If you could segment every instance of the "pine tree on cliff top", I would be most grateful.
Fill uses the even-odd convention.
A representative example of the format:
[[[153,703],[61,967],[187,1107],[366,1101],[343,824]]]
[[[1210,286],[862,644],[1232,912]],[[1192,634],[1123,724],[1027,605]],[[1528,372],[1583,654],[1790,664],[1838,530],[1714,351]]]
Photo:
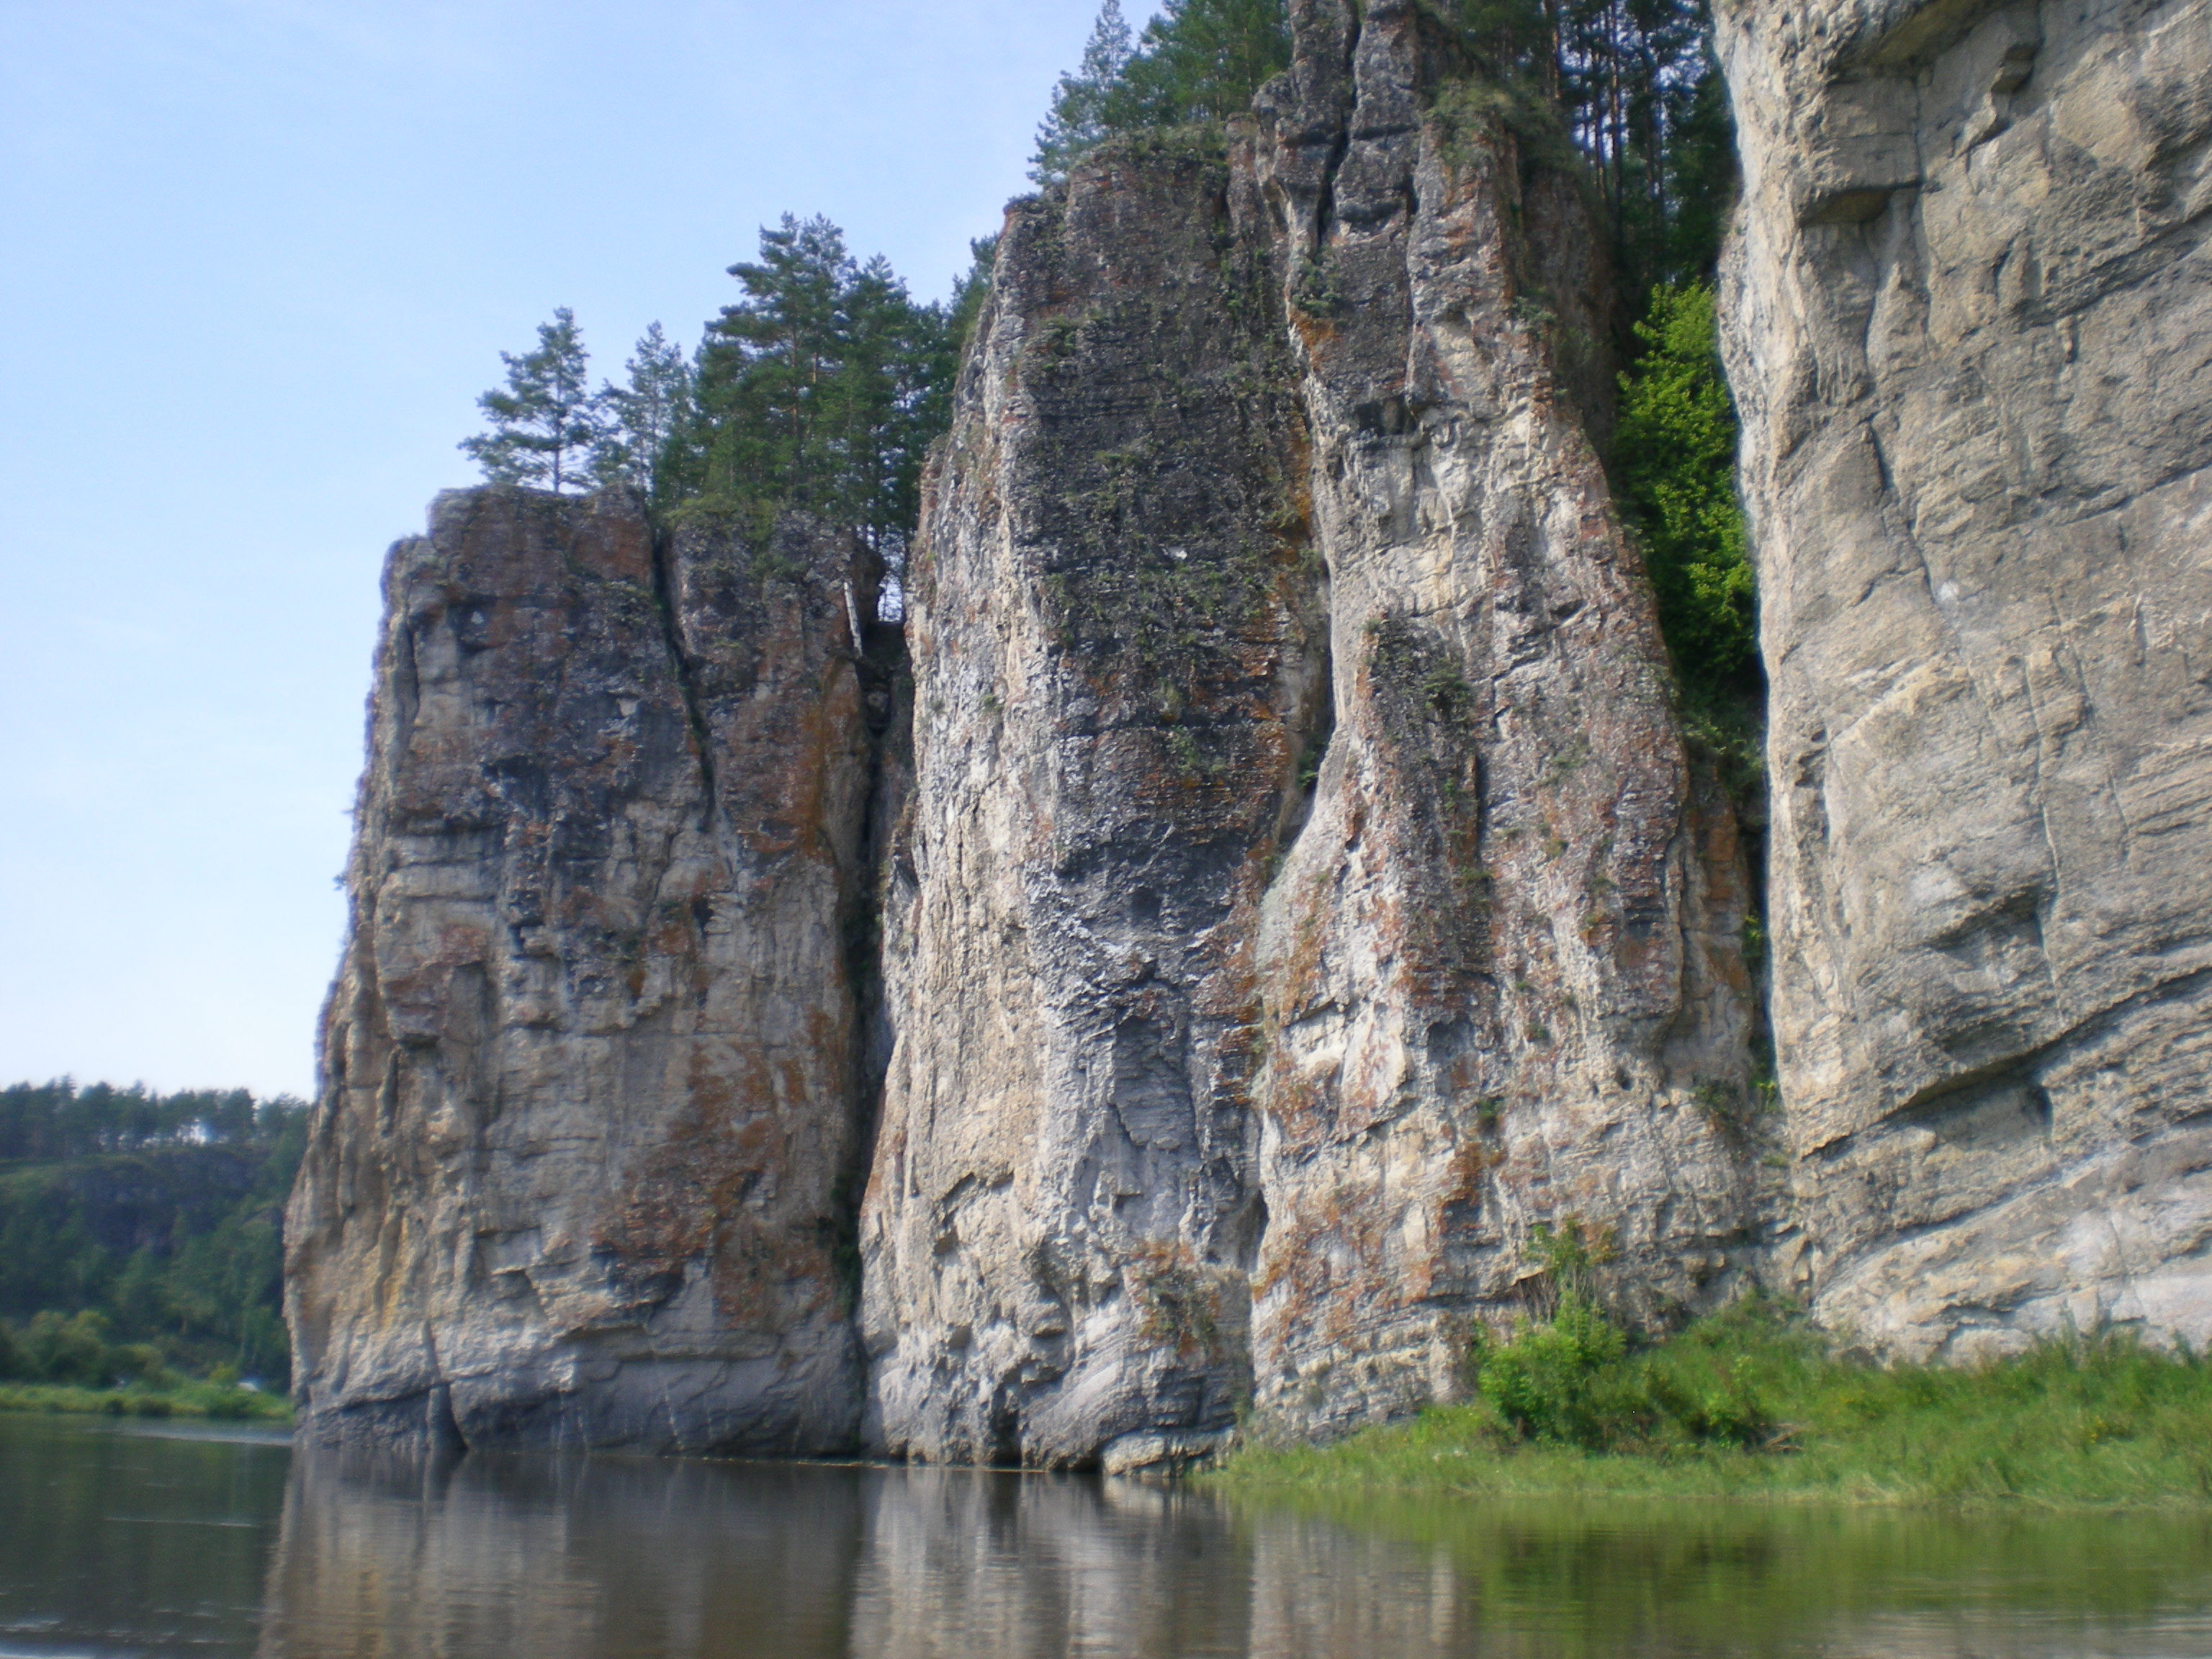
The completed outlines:
[[[1145,27],[1139,52],[1131,58],[1106,106],[1105,119],[1109,131],[1224,119],[1247,111],[1260,86],[1291,64],[1291,40],[1285,0],[1167,0],[1160,14]]]
[[[690,422],[693,404],[693,372],[680,348],[666,338],[659,321],[651,324],[625,367],[627,380],[623,386],[605,383],[594,401],[601,413],[599,434],[590,459],[594,482],[602,486],[624,483],[650,491],[658,501],[671,493],[669,447]]]
[[[951,380],[957,368],[944,309],[913,302],[903,283],[881,258],[862,264],[851,258],[838,228],[826,219],[786,216],[779,228],[762,231],[759,259],[731,266],[745,295],[711,324],[701,356],[696,398],[704,459],[701,493],[723,504],[767,511],[793,505],[854,532],[895,562],[915,520],[921,465],[929,442],[944,427]]]
[[[730,266],[745,295],[710,325],[702,355],[699,394],[702,411],[713,427],[708,480],[710,491],[736,499],[794,503],[819,512],[830,507],[839,468],[843,347],[848,329],[844,293],[858,274],[837,227],[823,217],[799,220],[787,214],[778,228],[762,230],[759,258]]]
[[[1074,161],[1106,138],[1106,103],[1133,53],[1131,33],[1117,0],[1103,1],[1078,70],[1060,75],[1050,112],[1039,129],[1030,177],[1040,185],[1062,181]]]
[[[1117,0],[1105,0],[1078,71],[1061,76],[1048,118],[1041,127],[1030,177],[1042,185],[1061,182],[1075,161],[1112,135],[1147,128],[1223,119],[1246,110],[1260,85],[1290,64],[1291,40],[1285,0],[1169,0],[1133,48]]]
[[[492,430],[461,441],[459,447],[479,463],[489,482],[543,486],[557,492],[589,483],[585,459],[600,436],[588,380],[588,360],[571,309],[557,307],[552,322],[538,325],[538,349],[520,356],[501,353],[507,374],[506,388],[488,390],[477,399]]]

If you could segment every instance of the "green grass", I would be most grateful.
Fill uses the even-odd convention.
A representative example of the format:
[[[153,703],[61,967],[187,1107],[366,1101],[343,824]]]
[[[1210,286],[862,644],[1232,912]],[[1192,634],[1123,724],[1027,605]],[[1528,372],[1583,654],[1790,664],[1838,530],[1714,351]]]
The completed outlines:
[[[1433,1407],[1405,1423],[1368,1430],[1328,1448],[1246,1448],[1209,1479],[1231,1486],[1440,1491],[1486,1494],[1819,1498],[1884,1504],[1958,1503],[2069,1506],[2212,1504],[2212,1362],[2185,1354],[2163,1354],[2118,1336],[2050,1344],[2017,1358],[1972,1367],[1874,1366],[1835,1358],[1822,1336],[1786,1310],[1751,1299],[1640,1352],[1591,1340],[1564,1306],[1561,1320],[1478,1353],[1480,1398],[1472,1405]]]
[[[62,1383],[0,1382],[0,1412],[102,1414],[149,1418],[194,1418],[290,1424],[291,1407],[282,1396],[218,1382],[194,1381],[158,1390],[137,1387],[99,1389]]]

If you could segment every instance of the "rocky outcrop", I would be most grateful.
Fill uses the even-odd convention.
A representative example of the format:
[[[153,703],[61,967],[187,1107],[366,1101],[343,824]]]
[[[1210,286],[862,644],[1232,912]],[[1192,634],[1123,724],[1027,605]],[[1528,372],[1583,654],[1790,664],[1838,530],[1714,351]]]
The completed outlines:
[[[962,381],[951,445],[932,473],[909,589],[915,775],[885,921],[888,1007],[897,1036],[863,1224],[864,1310],[876,1434],[890,1450],[937,1460],[1089,1461],[1116,1437],[1163,1427],[1226,1427],[1249,1388],[1245,1282],[1263,1231],[1249,1096],[1261,1025],[1254,954],[1261,894],[1299,811],[1298,768],[1311,764],[1327,702],[1322,576],[1304,536],[1303,422],[1293,397],[1267,236],[1253,177],[1212,139],[1174,135],[1117,148],[1085,166],[1066,194],[1017,204],[1000,242],[993,293]]]
[[[1515,138],[1413,0],[1295,6],[1297,67],[1261,95],[1255,167],[1280,231],[1301,394],[1311,429],[1312,535],[1326,574],[1336,717],[1309,818],[1266,896],[1259,949],[1266,1027],[1259,1179],[1269,1217],[1253,1291],[1256,1401],[1265,1416],[1299,1433],[1350,1425],[1455,1392],[1473,1322],[1507,1316],[1532,1273],[1531,1231],[1580,1222],[1611,1256],[1620,1291],[1645,1313],[1700,1304],[1741,1273],[1753,1238],[1752,1165],[1735,1127],[1749,1115],[1752,991],[1740,949],[1749,886],[1730,806],[1698,782],[1672,709],[1672,685],[1639,556],[1620,530],[1591,434],[1607,414],[1610,289],[1576,181]]]
[[[1747,889],[1729,811],[1698,803],[1638,562],[1615,521],[1576,387],[1602,385],[1605,297],[1571,182],[1525,161],[1493,118],[1449,103],[1451,67],[1413,4],[1300,8],[1297,65],[1223,148],[1179,134],[1109,146],[1055,195],[1016,206],[922,525],[913,593],[916,780],[888,923],[890,1012],[898,1036],[861,1237],[876,1432],[890,1450],[934,1459],[1177,1462],[1246,1402],[1289,1432],[1343,1426],[1456,1391],[1472,1322],[1518,1307],[1533,1226],[1584,1222],[1649,1304],[1695,1302],[1735,1269],[1751,1231],[1744,1153],[1724,1124],[1747,1088],[1750,988],[1737,946]]]
[[[848,544],[793,521],[764,541],[694,524],[657,550],[641,502],[617,492],[580,500],[495,488],[441,495],[427,536],[392,549],[351,869],[352,932],[323,1028],[323,1086],[288,1225],[289,1307],[305,1426],[316,1437],[819,1453],[851,1443],[860,1399],[850,1225],[865,1100],[860,968],[848,957],[864,916],[872,742],[860,619],[874,615],[872,562]]]
[[[2036,1335],[2115,1324],[2205,1342],[2212,1319],[2212,699],[2205,638],[2212,598],[2212,265],[2204,240],[2212,198],[2212,9],[2199,0],[2094,0],[2081,5],[1850,0],[1778,7],[1739,0],[1718,9],[1747,183],[1723,297],[1731,379],[1746,417],[1743,482],[1755,533],[1771,705],[1775,1037],[1794,1152],[1793,1227],[1776,1265],[1825,1320],[1890,1354],[1964,1358],[2016,1349]]]
[[[1271,1434],[1325,1435],[1460,1392],[1471,1334],[1527,1306],[1548,1237],[1578,1240],[1617,1308],[1661,1322],[1765,1277],[1881,1353],[1971,1358],[2073,1326],[2211,1340],[2212,684],[2207,210],[2212,208],[2212,7],[2203,0],[1846,0],[1721,7],[1747,179],[1724,294],[1771,683],[1771,992],[1782,1115],[1753,1072],[1759,999],[1742,958],[1752,866],[1710,762],[1684,740],[1646,580],[1601,470],[1614,331],[1604,261],[1571,167],[1504,108],[1418,0],[1296,0],[1294,64],[1229,129],[1125,137],[1011,211],[908,571],[912,682],[864,553],[797,519],[765,537],[702,516],[657,538],[635,499],[461,492],[392,556],[351,881],[355,925],[325,1024],[323,1095],[289,1224],[290,1308],[307,1426],[322,1437],[819,1451],[1172,1473],[1206,1456],[1240,1419]]]

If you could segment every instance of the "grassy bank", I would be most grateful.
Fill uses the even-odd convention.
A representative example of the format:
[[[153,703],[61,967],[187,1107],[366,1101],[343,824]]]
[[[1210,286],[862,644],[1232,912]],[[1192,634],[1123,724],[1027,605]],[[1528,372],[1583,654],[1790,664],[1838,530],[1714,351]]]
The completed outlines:
[[[67,1382],[0,1382],[0,1411],[76,1411],[118,1418],[222,1418],[236,1422],[290,1422],[293,1410],[283,1396],[210,1382],[189,1382],[172,1389],[90,1389]]]
[[[27,1382],[0,1383],[0,1412],[102,1414],[157,1419],[187,1418],[289,1424],[293,1413],[283,1397],[219,1382],[198,1380],[157,1390],[138,1387],[95,1388],[70,1384]]]
[[[1317,1449],[1247,1448],[1210,1480],[1230,1485],[1335,1491],[1384,1488],[1508,1495],[1718,1496],[1875,1502],[2093,1505],[2212,1504],[2212,1362],[2149,1351],[2121,1338],[2053,1344],[2015,1359],[1971,1368],[1878,1367],[1836,1358],[1821,1336],[1785,1310],[1750,1300],[1639,1352],[1585,1304],[1568,1297],[1557,1318],[1475,1353],[1479,1399]]]

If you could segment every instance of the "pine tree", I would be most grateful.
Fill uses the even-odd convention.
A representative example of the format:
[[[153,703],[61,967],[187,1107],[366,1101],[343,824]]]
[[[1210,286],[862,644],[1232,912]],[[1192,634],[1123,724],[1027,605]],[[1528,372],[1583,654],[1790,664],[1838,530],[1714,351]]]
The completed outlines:
[[[594,402],[588,386],[588,360],[571,309],[556,307],[553,322],[538,325],[538,349],[519,357],[502,351],[501,358],[507,371],[506,388],[486,391],[477,401],[493,429],[461,441],[459,447],[478,462],[489,482],[541,485],[557,492],[589,482],[585,460],[599,438]]]
[[[970,241],[972,264],[968,272],[956,280],[951,301],[946,309],[949,346],[953,371],[957,373],[989,294],[1000,237],[996,234]]]
[[[1036,184],[1047,185],[1063,181],[1073,162],[1107,137],[1106,104],[1132,57],[1132,35],[1117,0],[1104,0],[1077,71],[1060,75],[1049,114],[1040,126],[1030,175]]]
[[[1717,70],[1711,58],[1710,0],[1551,0],[1556,24],[1559,103],[1604,198],[1625,284],[1632,292],[1705,275],[1717,253],[1719,226],[1733,183],[1733,148]]]
[[[673,489],[669,448],[691,422],[693,398],[692,371],[681,349],[666,338],[658,320],[650,325],[626,364],[627,383],[621,386],[605,382],[594,402],[599,412],[599,435],[591,456],[592,476],[601,487],[625,483],[665,498]]]
[[[895,562],[900,556],[916,512],[920,473],[928,443],[945,426],[951,381],[957,368],[947,313],[937,305],[916,305],[886,261],[854,262],[837,227],[821,217],[802,222],[787,216],[779,228],[762,231],[760,259],[730,267],[746,295],[711,325],[700,359],[697,398],[706,456],[704,492],[730,504],[770,509],[796,505],[852,531]]]
[[[1247,111],[1259,87],[1290,64],[1291,41],[1285,0],[1167,0],[1160,14],[1146,27],[1139,49],[1106,100],[1103,117],[1109,131],[1224,119]]]
[[[1747,556],[1747,534],[1734,484],[1737,423],[1720,366],[1713,290],[1700,283],[1656,289],[1647,320],[1635,327],[1647,350],[1633,369],[1624,376],[1614,454],[1625,498],[1641,531],[1662,623],[1680,680],[1694,698],[1707,701],[1743,690],[1757,675],[1753,579]]]
[[[762,231],[759,259],[730,266],[746,294],[711,324],[702,354],[700,398],[715,431],[708,459],[708,488],[716,494],[743,500],[786,501],[817,508],[836,471],[828,441],[835,424],[836,373],[842,358],[844,289],[858,273],[837,227],[821,216],[803,222],[786,214],[778,229]]]

